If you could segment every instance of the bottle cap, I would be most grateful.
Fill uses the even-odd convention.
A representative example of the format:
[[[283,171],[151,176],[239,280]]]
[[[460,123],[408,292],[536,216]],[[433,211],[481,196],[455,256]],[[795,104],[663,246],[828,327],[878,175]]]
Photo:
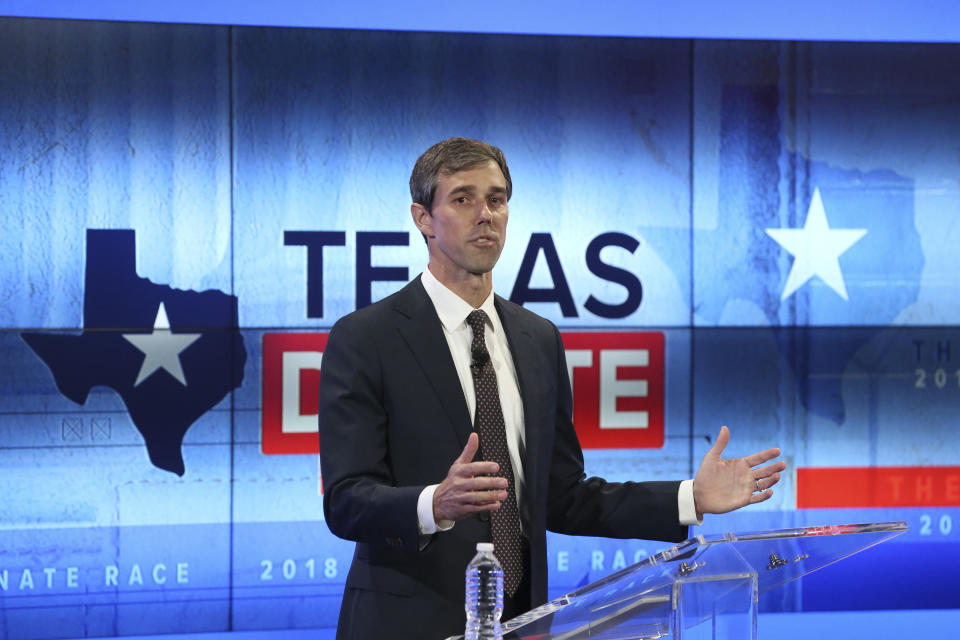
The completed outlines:
[[[479,552],[494,552],[494,547],[493,543],[485,542],[481,542],[476,544],[476,550]]]

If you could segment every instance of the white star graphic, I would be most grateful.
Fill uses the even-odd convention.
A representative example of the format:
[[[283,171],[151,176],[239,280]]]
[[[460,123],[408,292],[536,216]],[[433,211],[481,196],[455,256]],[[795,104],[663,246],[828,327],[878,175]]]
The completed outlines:
[[[827,220],[819,189],[815,188],[803,229],[765,229],[766,233],[795,257],[781,297],[782,302],[814,276],[818,276],[832,289],[845,300],[849,300],[838,258],[848,249],[867,233],[867,229],[829,229]]]
[[[152,333],[123,334],[123,337],[145,354],[144,359],[134,386],[137,386],[161,367],[182,384],[187,385],[179,357],[180,353],[202,335],[198,333],[185,333],[175,334],[171,333],[169,323],[164,304],[162,302],[158,309]]]

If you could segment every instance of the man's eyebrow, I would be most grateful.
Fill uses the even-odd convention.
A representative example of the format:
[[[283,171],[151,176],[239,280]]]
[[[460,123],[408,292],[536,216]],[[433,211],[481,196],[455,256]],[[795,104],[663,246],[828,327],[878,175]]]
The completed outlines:
[[[462,194],[473,194],[477,191],[475,185],[462,185],[451,190],[449,195]]]
[[[453,197],[461,195],[475,195],[477,192],[477,187],[474,185],[461,185],[451,190],[448,197]],[[507,194],[507,189],[502,186],[494,186],[489,189],[488,194]]]

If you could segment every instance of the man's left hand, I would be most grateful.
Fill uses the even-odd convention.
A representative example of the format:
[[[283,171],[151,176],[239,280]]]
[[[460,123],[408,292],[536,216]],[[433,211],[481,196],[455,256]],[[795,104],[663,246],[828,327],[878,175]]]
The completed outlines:
[[[780,448],[772,448],[740,458],[724,459],[720,457],[730,438],[730,432],[726,426],[722,426],[716,441],[704,457],[694,479],[694,499],[698,516],[707,513],[725,513],[747,505],[761,502],[770,498],[773,494],[771,487],[779,481],[781,472],[786,468],[786,463],[781,461],[759,468],[753,468],[781,455]]]

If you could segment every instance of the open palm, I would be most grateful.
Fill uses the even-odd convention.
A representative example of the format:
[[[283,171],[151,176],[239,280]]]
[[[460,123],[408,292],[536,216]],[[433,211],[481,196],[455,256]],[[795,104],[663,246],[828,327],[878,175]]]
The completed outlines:
[[[769,499],[773,494],[771,487],[780,480],[780,472],[786,468],[786,462],[780,461],[759,468],[755,468],[781,455],[780,449],[775,447],[740,458],[728,459],[722,458],[722,454],[730,439],[730,430],[723,425],[714,444],[705,455],[694,479],[694,498],[698,515],[706,513],[724,513]]]

